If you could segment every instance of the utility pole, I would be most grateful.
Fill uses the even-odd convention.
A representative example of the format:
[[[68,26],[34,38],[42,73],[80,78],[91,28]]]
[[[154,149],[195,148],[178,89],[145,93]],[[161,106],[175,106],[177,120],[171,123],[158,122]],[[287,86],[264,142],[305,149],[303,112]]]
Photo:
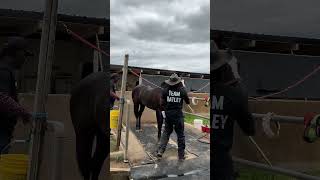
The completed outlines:
[[[47,119],[45,105],[46,105],[50,82],[51,78],[52,64],[54,54],[55,36],[56,30],[57,16],[58,0],[46,0],[45,8],[42,25],[42,29],[39,59],[36,90],[34,105],[34,117],[32,135],[30,145],[30,157],[28,173],[28,180],[39,180],[39,171],[42,157],[42,153],[43,149],[42,147],[46,128],[46,123]]]

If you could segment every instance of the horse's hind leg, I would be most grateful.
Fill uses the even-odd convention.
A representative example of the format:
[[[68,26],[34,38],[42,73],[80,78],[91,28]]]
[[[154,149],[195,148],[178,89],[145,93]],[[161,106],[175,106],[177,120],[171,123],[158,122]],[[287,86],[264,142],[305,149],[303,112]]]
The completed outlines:
[[[139,130],[139,105],[140,104],[136,103],[134,105],[134,112],[136,119],[136,130]]]
[[[77,133],[76,138],[76,154],[80,172],[84,179],[85,180],[90,180],[91,170],[90,164],[91,158],[92,148],[94,137],[94,135],[93,134],[89,134],[85,132],[84,134],[80,133]]]
[[[158,141],[160,141],[161,135],[162,126],[163,122],[163,118],[160,110],[156,110],[156,115],[158,127]]]
[[[92,179],[90,180],[98,180],[100,172],[105,160],[109,154],[110,148],[108,145],[110,143],[105,143],[109,141],[108,137],[105,133],[101,132],[98,132],[96,137],[96,146],[94,155],[91,163],[92,165]]]

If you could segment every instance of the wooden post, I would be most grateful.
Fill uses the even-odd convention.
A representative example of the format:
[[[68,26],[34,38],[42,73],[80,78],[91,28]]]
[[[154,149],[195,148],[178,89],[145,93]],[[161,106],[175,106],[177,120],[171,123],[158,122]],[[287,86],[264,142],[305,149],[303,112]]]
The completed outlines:
[[[126,163],[130,162],[128,160],[128,148],[129,138],[130,122],[130,115],[131,107],[130,103],[127,103],[127,110],[126,125],[126,134],[125,143],[124,158],[124,162]]]
[[[99,66],[98,53],[95,49],[93,55],[94,55],[93,58],[93,72],[98,72],[99,70]]]
[[[41,162],[43,140],[45,133],[47,117],[45,115],[46,110],[45,108],[51,77],[53,54],[54,56],[55,34],[56,30],[57,14],[58,0],[47,0],[44,15],[43,17],[42,30],[40,49],[38,69],[36,91],[34,105],[34,113],[35,115],[33,123],[33,131],[30,144],[30,157],[28,173],[28,180],[39,180],[39,169]]]
[[[98,65],[99,63],[98,68],[99,66],[100,65],[101,70],[99,71],[103,72],[104,70],[103,69],[102,56],[101,52],[98,52],[97,50],[98,55],[97,53],[98,57],[98,63],[99,61]],[[96,43],[98,48],[100,49],[100,43],[99,38],[97,33],[96,36]]]
[[[143,84],[142,83],[142,73],[140,71],[139,81],[139,85]]]
[[[121,91],[119,107],[120,112],[119,117],[117,131],[117,137],[116,146],[116,150],[120,150],[119,149],[121,138],[122,120],[123,118],[125,98],[126,86],[127,80],[128,64],[129,56],[127,53],[125,56],[123,69],[122,80]]]

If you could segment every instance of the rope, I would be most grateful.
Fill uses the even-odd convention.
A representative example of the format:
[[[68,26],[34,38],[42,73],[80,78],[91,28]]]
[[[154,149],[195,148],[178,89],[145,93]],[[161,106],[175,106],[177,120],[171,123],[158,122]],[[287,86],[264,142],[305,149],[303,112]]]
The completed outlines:
[[[69,29],[65,23],[62,23],[62,24],[65,28],[67,33],[69,34],[80,41],[93,49],[94,49],[103,54],[110,57],[110,54],[107,53],[100,48],[93,44],[88,41],[76,33]],[[199,89],[195,91],[191,91],[194,92],[198,92],[205,88],[209,85],[210,85],[210,82],[206,84],[206,85]],[[144,78],[142,78],[142,79],[151,84],[159,88],[161,88],[161,87],[155,84],[150,81],[149,81]],[[131,72],[138,77],[140,77],[139,75],[134,72],[130,69]]]
[[[266,114],[262,119],[262,126],[265,134],[270,138],[274,137],[275,135],[271,128],[270,122],[272,118],[274,115],[274,113],[270,112]],[[277,120],[275,123],[276,123],[277,129],[277,136],[279,136],[280,130],[280,124]]]
[[[259,152],[262,156],[263,158],[269,165],[270,166],[272,167],[272,165],[270,161],[264,153],[263,151],[251,136],[249,136],[249,140],[253,143]]]
[[[202,90],[208,86],[209,84],[210,86],[210,82],[206,84],[206,85],[199,89],[195,91],[192,91],[193,93],[198,92]]]
[[[104,54],[105,55],[110,57],[110,54],[107,53],[100,48],[93,44],[88,41],[76,33],[69,29],[65,23],[62,23],[62,24],[65,28],[67,33],[74,37],[76,39],[77,39],[91,48],[97,50],[99,52]],[[142,78],[142,79],[151,84],[159,88],[161,88],[161,87],[144,78]],[[193,91],[191,92],[196,92],[200,91],[209,85],[211,83],[207,83],[205,86],[195,91]],[[138,77],[140,77],[139,75],[134,72],[130,69],[130,73],[131,72]]]
[[[74,38],[79,40],[80,41],[93,49],[98,50],[96,51],[100,52],[105,55],[109,57],[110,57],[110,54],[107,53],[98,47],[88,41],[79,35],[68,28],[66,24],[62,23],[62,24],[65,28],[67,33],[74,37]]]
[[[312,76],[317,73],[320,69],[320,65],[319,64],[317,68],[316,68],[308,74],[298,81],[284,89],[278,92],[263,96],[254,98],[255,97],[250,97],[250,99],[258,100],[263,99],[277,95],[282,94],[299,85],[307,80]]]
[[[210,144],[210,139],[207,137],[211,134],[208,133],[203,134],[205,135],[200,136],[197,140],[198,141],[201,143]],[[204,138],[205,138],[209,140],[208,142],[206,141],[200,140]]]
[[[157,85],[146,79],[142,77],[141,76],[142,79],[151,84],[159,88],[163,89],[163,88]],[[130,69],[128,70],[134,75],[138,77],[140,77],[140,75],[139,75],[132,70]]]

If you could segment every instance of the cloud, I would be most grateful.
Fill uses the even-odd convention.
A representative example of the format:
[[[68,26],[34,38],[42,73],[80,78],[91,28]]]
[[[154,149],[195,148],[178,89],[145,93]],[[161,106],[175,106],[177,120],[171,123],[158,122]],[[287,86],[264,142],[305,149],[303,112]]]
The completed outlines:
[[[111,63],[116,64],[121,64],[125,53],[129,53],[129,65],[136,66],[176,70],[207,73],[209,72],[210,56],[210,47],[209,43],[210,37],[209,29],[210,17],[210,11],[209,0],[196,0],[192,1],[184,0],[165,0],[161,1],[137,0],[111,0],[111,9],[110,13],[111,19]]]
[[[303,1],[293,0],[283,0],[279,1],[275,0],[261,0],[257,1],[253,0],[243,0],[239,1],[233,0],[216,0],[211,2],[211,28],[213,29],[238,31],[242,32],[261,33],[265,34],[278,35],[303,37],[314,38],[320,38],[320,24],[318,23],[320,20],[320,13],[319,9],[320,5],[320,1],[314,0],[307,0]]]

